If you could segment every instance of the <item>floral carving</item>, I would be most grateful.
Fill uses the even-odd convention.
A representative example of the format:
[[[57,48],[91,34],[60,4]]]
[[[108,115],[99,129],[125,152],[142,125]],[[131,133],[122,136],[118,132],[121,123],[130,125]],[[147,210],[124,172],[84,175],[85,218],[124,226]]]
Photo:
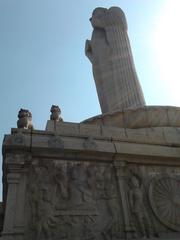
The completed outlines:
[[[48,143],[49,147],[61,148],[62,150],[64,147],[64,143],[60,136],[53,136],[49,139]]]
[[[88,150],[97,150],[97,145],[93,138],[91,137],[90,137],[86,139],[83,144],[84,148]]]

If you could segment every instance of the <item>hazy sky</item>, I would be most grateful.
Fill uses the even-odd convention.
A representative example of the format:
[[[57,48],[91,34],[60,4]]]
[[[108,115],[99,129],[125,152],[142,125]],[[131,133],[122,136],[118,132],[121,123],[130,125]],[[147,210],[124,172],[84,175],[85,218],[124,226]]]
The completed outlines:
[[[180,52],[178,47],[180,40],[178,30],[180,5],[178,0],[59,0],[0,0],[0,31],[1,35],[0,40],[0,98],[1,110],[0,127],[0,140],[2,143],[3,135],[10,133],[11,127],[16,127],[17,115],[20,108],[27,108],[32,112],[33,118],[33,124],[36,129],[45,129],[46,122],[49,118],[49,111],[52,104],[59,105],[62,111],[63,121],[78,122],[95,115],[100,114],[100,109],[98,101],[90,63],[84,53],[84,48],[85,40],[91,37],[92,28],[88,19],[89,19],[94,8],[100,6],[104,7],[117,6],[121,7],[124,11],[126,15],[128,24],[128,31],[136,68],[146,101],[147,105],[180,105],[180,98],[178,82],[180,81],[179,66],[177,65]]]

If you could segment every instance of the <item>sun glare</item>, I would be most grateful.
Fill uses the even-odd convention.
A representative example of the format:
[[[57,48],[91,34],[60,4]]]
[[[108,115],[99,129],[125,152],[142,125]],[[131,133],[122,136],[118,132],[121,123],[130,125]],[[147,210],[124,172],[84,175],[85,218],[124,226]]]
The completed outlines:
[[[157,64],[159,69],[159,73],[160,77],[165,85],[168,89],[171,98],[173,93],[174,101],[176,97],[176,104],[179,105],[180,103],[180,96],[179,92],[180,86],[180,0],[167,0],[158,19],[157,20],[157,24],[154,33],[153,43],[155,51],[155,60]]]

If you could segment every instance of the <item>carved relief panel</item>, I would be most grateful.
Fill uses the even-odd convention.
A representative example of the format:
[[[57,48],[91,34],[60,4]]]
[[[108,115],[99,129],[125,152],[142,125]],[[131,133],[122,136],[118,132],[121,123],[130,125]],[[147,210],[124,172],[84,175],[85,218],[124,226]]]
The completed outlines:
[[[26,198],[27,220],[26,224],[27,228],[25,235],[27,240],[33,239],[54,240],[59,239],[76,240],[100,240],[133,239],[146,238],[159,238],[165,233],[177,234],[180,229],[180,169],[174,168],[154,166],[146,166],[131,164],[119,165],[104,163],[90,163],[86,162],[50,160],[37,159],[33,161],[29,172]]]
[[[130,197],[129,199],[132,211],[132,219],[135,218],[134,223],[137,235],[148,237],[160,237],[167,233],[171,234],[171,236],[176,236],[180,230],[180,168],[175,167],[163,166],[149,166],[129,165],[129,172],[131,176],[131,182],[129,186]]]
[[[65,239],[69,240],[82,239],[119,239],[123,237],[123,228],[122,207],[118,192],[117,183],[115,176],[115,172],[113,168],[110,164],[97,164],[77,162],[49,161],[38,160],[34,161],[29,172],[29,181],[27,189],[27,201],[26,205],[28,210],[27,219],[27,224],[26,239]]]

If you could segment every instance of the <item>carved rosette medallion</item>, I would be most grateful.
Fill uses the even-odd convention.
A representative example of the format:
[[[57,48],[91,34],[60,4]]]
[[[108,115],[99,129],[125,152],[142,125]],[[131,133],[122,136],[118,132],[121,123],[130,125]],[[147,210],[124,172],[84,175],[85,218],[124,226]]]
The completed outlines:
[[[22,134],[24,133],[19,132],[17,133],[16,134],[11,136],[11,138],[12,144],[19,145],[26,145],[26,140],[24,135]]]
[[[84,141],[83,146],[86,150],[97,150],[97,145],[93,138],[91,137],[88,138]]]
[[[50,137],[50,138],[48,142],[49,147],[59,148],[64,149],[64,143],[60,136],[54,136]]]
[[[176,231],[180,231],[180,179],[177,179],[173,177],[165,176],[160,176],[162,177],[155,178],[151,181],[149,191],[149,197],[151,206],[154,212],[157,217],[161,222],[162,223],[169,228]]]

